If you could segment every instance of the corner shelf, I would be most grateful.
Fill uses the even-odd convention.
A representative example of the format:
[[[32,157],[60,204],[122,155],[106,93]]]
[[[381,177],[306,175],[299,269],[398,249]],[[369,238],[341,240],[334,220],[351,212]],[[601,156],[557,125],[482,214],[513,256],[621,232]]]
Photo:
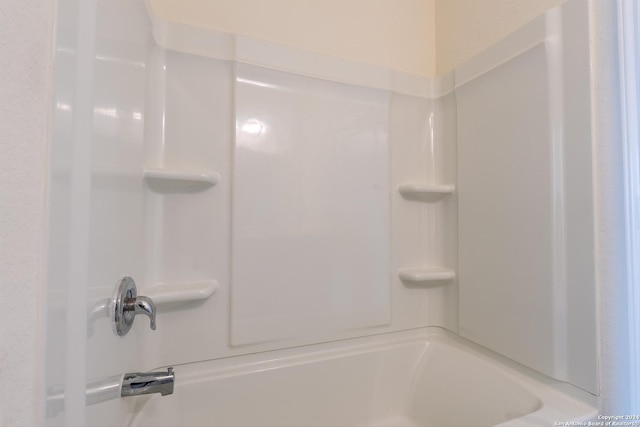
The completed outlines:
[[[452,185],[419,184],[406,183],[398,186],[399,193],[406,198],[412,200],[417,200],[429,202],[435,202],[441,199],[445,196],[453,194],[456,188]]]
[[[213,171],[204,171],[200,172],[184,171],[160,168],[144,168],[144,177],[153,189],[160,192],[164,190],[169,190],[178,191],[183,190],[204,189],[216,185],[221,179],[220,174]]]
[[[217,281],[213,280],[207,281],[190,282],[176,283],[158,283],[144,290],[144,294],[153,300],[155,304],[160,304],[195,301],[205,300],[211,297],[217,290],[219,286]]]
[[[398,272],[400,279],[405,282],[412,283],[439,282],[443,282],[453,280],[456,276],[455,271],[440,267],[419,267],[415,268],[401,268]]]

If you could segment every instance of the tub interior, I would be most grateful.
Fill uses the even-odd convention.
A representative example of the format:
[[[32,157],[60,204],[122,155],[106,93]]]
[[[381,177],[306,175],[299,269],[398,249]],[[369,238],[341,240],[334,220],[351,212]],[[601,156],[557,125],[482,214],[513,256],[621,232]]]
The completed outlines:
[[[330,348],[322,345],[309,349],[298,349],[299,354],[292,354],[292,349],[259,355],[242,356],[243,362],[231,365],[229,361],[212,361],[175,367],[177,380],[175,394],[165,397],[139,397],[130,426],[299,426],[489,426],[526,419],[525,425],[544,425],[550,422],[540,410],[544,407],[569,408],[569,412],[555,412],[555,416],[565,419],[576,419],[593,413],[594,407],[557,392],[554,385],[539,383],[537,391],[533,393],[529,376],[440,331],[431,331],[429,336],[415,337],[386,337],[385,341]]]
[[[439,341],[426,343],[426,349],[417,368],[411,395],[410,416],[421,426],[443,426],[447,425],[464,426],[494,425],[517,418],[533,412],[541,407],[542,402],[533,394],[496,367],[468,353]]]

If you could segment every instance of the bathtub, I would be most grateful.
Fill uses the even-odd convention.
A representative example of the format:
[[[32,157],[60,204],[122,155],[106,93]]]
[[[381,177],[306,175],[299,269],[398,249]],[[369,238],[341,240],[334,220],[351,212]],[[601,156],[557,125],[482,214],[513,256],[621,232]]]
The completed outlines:
[[[550,379],[437,328],[428,328],[385,335],[175,366],[176,384],[174,394],[169,396],[142,396],[132,400],[130,426],[342,426],[553,426],[556,422],[587,421],[597,416],[594,397],[570,386]]]

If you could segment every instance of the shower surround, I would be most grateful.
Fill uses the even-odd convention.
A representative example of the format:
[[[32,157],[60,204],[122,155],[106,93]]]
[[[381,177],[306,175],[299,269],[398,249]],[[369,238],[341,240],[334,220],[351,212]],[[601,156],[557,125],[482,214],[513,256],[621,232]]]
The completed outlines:
[[[141,2],[99,3],[96,44],[80,41],[71,10],[62,9],[58,43],[51,210],[52,217],[49,328],[54,331],[48,345],[49,425],[75,421],[89,425],[443,425],[551,425],[554,421],[587,420],[596,415],[597,369],[590,119],[588,21],[586,3],[574,0],[546,13],[446,76],[428,78],[166,20]],[[85,385],[129,371],[146,371],[169,366],[175,367],[175,395],[110,400],[95,404]],[[139,291],[157,304],[157,331],[138,321],[126,337],[113,335],[107,310],[114,286],[124,276],[135,277]],[[72,352],[87,363],[85,369],[54,369]],[[83,325],[69,324],[69,312],[76,312]],[[460,385],[464,372],[477,379]],[[77,294],[87,305],[75,308]],[[442,373],[444,360],[454,364]],[[87,110],[89,123],[78,120]]]

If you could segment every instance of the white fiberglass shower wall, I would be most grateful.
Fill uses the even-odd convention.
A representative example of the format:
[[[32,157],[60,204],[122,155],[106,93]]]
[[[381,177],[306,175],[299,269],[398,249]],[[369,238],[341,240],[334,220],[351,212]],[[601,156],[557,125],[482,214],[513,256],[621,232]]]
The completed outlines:
[[[538,19],[452,74],[433,79],[170,20],[143,2],[60,2],[52,187],[52,234],[49,327],[49,351],[47,416],[50,424],[126,424],[140,408],[139,400],[114,399],[96,403],[86,384],[106,384],[125,373],[344,340],[434,327],[458,334],[544,374],[597,395],[592,218],[589,121],[588,26],[587,8],[574,0]],[[113,335],[108,310],[114,287],[124,275],[136,279],[140,294],[151,297],[158,305],[157,331],[150,331],[147,319],[139,319],[127,337]]]

